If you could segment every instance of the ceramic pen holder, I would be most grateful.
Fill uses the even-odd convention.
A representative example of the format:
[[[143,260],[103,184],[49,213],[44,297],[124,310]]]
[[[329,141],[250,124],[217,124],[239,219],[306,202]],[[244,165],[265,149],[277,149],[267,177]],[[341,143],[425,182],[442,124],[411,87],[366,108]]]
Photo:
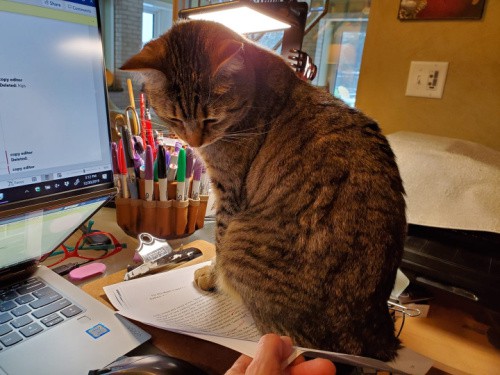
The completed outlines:
[[[153,200],[149,201],[142,199],[123,198],[119,197],[115,197],[116,215],[117,223],[127,234],[134,237],[143,232],[148,233],[158,238],[169,239],[179,238],[187,236],[193,233],[197,230],[203,228],[208,200],[208,195],[200,195],[198,199],[189,199],[182,201],[175,200],[177,182],[168,182],[168,200],[164,201],[158,200],[158,183],[155,183],[154,196]],[[144,197],[144,184],[143,180],[139,180],[139,196]]]

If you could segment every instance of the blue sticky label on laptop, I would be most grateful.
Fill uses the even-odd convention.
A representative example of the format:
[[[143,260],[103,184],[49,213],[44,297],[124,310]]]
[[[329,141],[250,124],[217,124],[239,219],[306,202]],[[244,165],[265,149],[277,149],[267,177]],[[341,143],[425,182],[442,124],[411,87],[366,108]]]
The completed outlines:
[[[102,336],[111,331],[109,329],[101,323],[100,323],[92,327],[85,331],[89,334],[89,335],[95,339],[97,339]]]

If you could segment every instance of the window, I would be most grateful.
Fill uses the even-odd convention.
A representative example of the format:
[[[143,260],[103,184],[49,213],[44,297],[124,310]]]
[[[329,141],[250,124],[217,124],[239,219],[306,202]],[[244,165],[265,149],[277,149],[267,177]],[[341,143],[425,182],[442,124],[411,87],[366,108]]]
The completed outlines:
[[[317,85],[326,87],[330,93],[344,101],[351,106],[355,105],[356,94],[363,49],[366,35],[367,18],[357,18],[337,17],[322,21],[322,35],[318,35],[318,40],[322,42],[322,47],[316,50],[315,62],[318,66],[318,76],[316,82]]]
[[[157,38],[171,27],[172,23],[172,5],[173,4],[159,1],[149,1],[143,3],[142,24],[142,45],[144,45],[152,39]]]

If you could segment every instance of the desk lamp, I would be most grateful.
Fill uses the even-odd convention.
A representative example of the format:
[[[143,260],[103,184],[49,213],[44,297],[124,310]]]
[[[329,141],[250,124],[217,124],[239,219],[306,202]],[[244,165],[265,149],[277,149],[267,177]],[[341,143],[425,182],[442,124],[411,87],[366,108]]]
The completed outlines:
[[[245,34],[280,30],[284,30],[281,53],[283,57],[292,59],[296,62],[292,65],[299,73],[308,67],[310,59],[305,53],[301,51],[308,9],[307,3],[290,0],[262,2],[254,2],[250,0],[235,0],[226,2],[186,9],[179,11],[179,18],[185,18],[209,20],[219,22],[241,34]],[[288,56],[291,51],[295,56]]]

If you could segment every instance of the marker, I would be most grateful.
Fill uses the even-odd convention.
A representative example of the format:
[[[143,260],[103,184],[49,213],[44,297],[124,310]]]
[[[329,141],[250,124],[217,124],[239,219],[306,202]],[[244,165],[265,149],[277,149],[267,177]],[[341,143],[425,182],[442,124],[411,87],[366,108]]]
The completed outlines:
[[[154,164],[152,148],[150,145],[147,145],[146,148],[145,174],[145,201],[152,201],[154,192],[154,172],[153,168],[154,168],[153,164]]]
[[[141,131],[141,138],[143,142],[144,145],[147,145],[146,128],[145,99],[145,95],[143,91],[143,88],[141,88],[140,97],[140,111]]]
[[[208,177],[205,165],[202,165],[202,169],[200,187],[200,194],[207,195],[208,193]]]
[[[186,168],[185,181],[186,179],[184,197],[188,198],[189,194],[190,180],[193,173],[194,157],[194,153],[192,149],[193,148],[187,147],[186,150]]]
[[[178,159],[177,174],[177,181],[176,200],[179,201],[184,201],[185,183],[186,160],[186,154],[185,150],[181,148],[179,151]]]
[[[125,161],[127,169],[127,184],[130,196],[133,200],[138,198],[138,192],[135,172],[134,155],[134,151],[132,143],[132,138],[130,130],[126,127],[123,127],[122,133],[123,147],[125,157]]]
[[[168,182],[169,181],[174,181],[176,177],[179,151],[182,147],[181,143],[180,142],[176,142],[174,151],[171,156],[170,160],[169,169],[167,175]]]
[[[118,189],[118,193],[121,194],[121,189],[120,172],[119,161],[118,146],[115,141],[111,143],[112,149],[112,163],[113,171],[114,183],[115,185]]]
[[[130,196],[128,188],[128,177],[126,165],[125,156],[123,145],[123,140],[120,140],[118,148],[118,162],[120,173],[121,181],[122,193],[122,197],[125,198],[129,198]]]
[[[166,155],[166,151],[164,147],[160,145],[158,148],[157,157],[159,190],[159,201],[167,201],[167,168]]]
[[[200,184],[202,171],[202,167],[203,165],[200,159],[197,159],[194,166],[193,181],[192,189],[191,193],[191,197],[194,201],[199,199],[200,188]]]

